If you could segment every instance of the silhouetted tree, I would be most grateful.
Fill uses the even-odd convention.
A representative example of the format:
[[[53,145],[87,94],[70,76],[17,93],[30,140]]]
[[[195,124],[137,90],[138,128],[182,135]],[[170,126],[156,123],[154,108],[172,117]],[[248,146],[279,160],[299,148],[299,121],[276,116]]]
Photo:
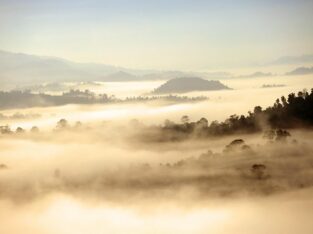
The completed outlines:
[[[276,131],[276,141],[284,141],[288,138],[286,137],[290,137],[291,136],[289,132],[285,130],[279,129],[277,130]]]
[[[13,133],[9,126],[7,125],[3,126],[0,126],[0,133],[3,134],[9,134]]]
[[[233,140],[230,144],[226,145],[226,146],[224,150],[224,152],[227,152],[225,153],[240,149],[244,149],[242,147],[245,145],[244,142],[245,144],[244,140],[240,139],[237,139]]]
[[[189,121],[189,116],[185,115],[181,117],[181,121],[183,124],[187,124]]]
[[[16,129],[16,133],[21,134],[21,133],[25,133],[25,130],[23,128],[19,127]]]
[[[259,179],[264,179],[265,177],[266,166],[262,164],[253,164],[251,168],[251,171],[254,176],[258,179],[261,180]]]
[[[69,127],[68,121],[65,119],[61,119],[57,122],[56,129],[59,130],[65,129]]]
[[[30,131],[32,132],[30,133],[38,133],[39,132],[39,128],[37,126],[33,126]]]

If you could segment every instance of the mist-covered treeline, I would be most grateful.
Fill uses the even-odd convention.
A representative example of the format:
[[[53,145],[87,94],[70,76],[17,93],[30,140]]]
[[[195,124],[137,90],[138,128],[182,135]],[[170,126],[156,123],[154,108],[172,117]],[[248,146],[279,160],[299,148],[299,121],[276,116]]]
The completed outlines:
[[[7,92],[3,91],[0,92],[0,108],[4,109],[7,108],[22,108],[42,106],[53,106],[69,104],[82,104],[103,103],[108,102],[113,100],[113,97],[110,97],[105,94],[96,96],[94,93],[87,90],[83,91],[75,90],[70,90],[69,92],[65,92],[61,95],[53,95],[42,93],[36,94],[29,91],[11,91]]]
[[[293,93],[289,94],[287,98],[283,96],[279,99],[277,99],[273,106],[269,107],[264,110],[260,106],[256,106],[252,113],[250,110],[247,115],[231,115],[229,118],[222,122],[214,121],[209,124],[207,118],[202,118],[195,122],[190,122],[189,117],[186,115],[181,118],[181,123],[176,123],[169,120],[166,120],[162,126],[152,127],[151,129],[162,132],[160,140],[164,139],[179,140],[190,136],[203,137],[245,133],[254,133],[259,132],[265,129],[273,129],[286,128],[286,129],[302,127],[313,127],[313,88],[310,93],[304,90],[298,93],[297,95]]]
[[[133,199],[154,196],[160,197],[175,196],[179,193],[184,197],[197,197],[203,199],[211,197],[227,197],[245,195],[266,195],[307,188],[313,186],[312,175],[312,147],[307,143],[286,138],[278,138],[274,140],[265,140],[263,144],[248,144],[242,139],[236,139],[224,146],[221,152],[207,148],[202,154],[188,157],[182,153],[180,160],[170,162],[166,161],[152,164],[135,161],[122,165],[90,164],[82,165],[74,161],[70,164],[54,163],[41,172],[43,176],[37,177],[38,173],[18,180],[13,176],[18,172],[17,165],[3,161],[0,167],[0,173],[4,175],[11,172],[12,177],[0,177],[0,198],[8,198],[18,201],[26,201],[59,191],[71,194],[93,196],[120,201],[126,199]],[[99,156],[93,154],[93,159],[101,156],[102,148],[104,143],[99,144],[91,144],[90,147],[97,148]],[[153,154],[153,146],[145,154],[147,161]],[[65,155],[69,157],[75,157],[79,162],[81,155]],[[194,150],[194,140],[186,144]],[[44,142],[49,142],[52,140],[47,138]],[[84,158],[92,156],[90,155],[83,155]],[[80,138],[74,137],[75,141]],[[15,182],[10,184],[11,180]]]
[[[12,120],[27,119],[34,119],[39,118],[42,116],[39,114],[32,114],[34,113],[25,114],[18,112],[15,113],[10,115],[0,113],[0,120],[4,121],[8,120]]]
[[[212,197],[229,197],[245,195],[261,196],[290,191],[312,188],[312,147],[308,142],[313,133],[303,132],[299,138],[285,130],[277,130],[268,131],[263,139],[263,134],[235,135],[246,131],[244,124],[231,131],[219,132],[209,132],[212,127],[205,118],[192,123],[187,116],[182,116],[182,123],[178,124],[167,121],[165,125],[157,126],[146,126],[137,121],[132,121],[128,124],[108,122],[92,125],[78,122],[74,124],[65,119],[58,121],[52,133],[33,127],[30,133],[21,128],[12,131],[8,125],[0,127],[3,156],[0,162],[0,199],[11,199],[15,201],[27,201],[57,192],[82,196],[95,196],[119,202],[152,197],[170,199],[179,196],[195,199],[206,199]],[[295,95],[291,94],[284,105],[279,102],[265,110],[256,107],[254,112],[243,118],[255,123],[255,128],[248,129],[248,133],[261,131],[261,124],[266,115],[280,111],[306,103],[312,100],[312,92]],[[235,134],[230,136],[212,138],[208,137],[229,134]],[[229,120],[215,125],[230,124]],[[295,115],[288,112],[288,119]],[[294,101],[293,97],[302,101]]]
[[[269,135],[271,129],[287,129],[309,127],[313,127],[313,88],[310,93],[306,91],[299,92],[297,95],[293,93],[289,94],[287,98],[283,96],[275,101],[274,105],[263,110],[259,105],[254,108],[253,112],[249,111],[247,115],[232,115],[223,122],[213,121],[210,124],[206,118],[202,118],[198,121],[192,122],[187,115],[181,117],[181,123],[176,123],[169,120],[165,120],[163,125],[157,125],[147,126],[137,121],[131,121],[131,125],[140,128],[138,132],[144,140],[161,141],[170,141],[183,140],[191,137],[202,138],[213,136],[218,136],[236,134],[240,134],[255,133],[267,130]],[[97,97],[94,93],[87,91],[84,92],[71,90],[69,93],[65,93],[61,96],[44,95],[49,98],[54,99],[60,103],[71,101],[79,101],[83,103],[119,102],[145,101],[158,100],[163,99],[169,101],[199,101],[206,97],[200,97],[190,98],[183,96],[170,96],[139,97],[127,98],[123,100],[116,99],[103,95]],[[19,97],[27,96],[31,99],[38,96],[26,92],[17,92]],[[1,126],[1,133],[11,133],[14,131],[8,126]],[[70,125],[68,121],[63,119],[58,123],[66,121],[67,130]],[[12,94],[12,92],[5,94]]]
[[[124,99],[120,99],[115,97],[114,95],[110,96],[106,94],[95,94],[94,92],[87,90],[83,91],[79,90],[69,90],[71,91],[61,93],[63,95],[54,95],[43,93],[36,94],[29,91],[0,91],[0,109],[19,108],[38,107],[53,106],[57,106],[69,104],[96,104],[113,103],[138,102],[160,100],[168,101],[173,102],[185,102],[202,101],[208,99],[204,96],[192,97],[171,95],[163,96],[142,96],[128,97]]]

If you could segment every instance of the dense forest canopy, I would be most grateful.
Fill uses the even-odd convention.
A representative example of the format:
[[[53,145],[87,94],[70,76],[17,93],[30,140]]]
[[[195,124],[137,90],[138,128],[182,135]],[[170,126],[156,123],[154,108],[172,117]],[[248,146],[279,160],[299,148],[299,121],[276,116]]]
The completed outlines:
[[[240,133],[254,133],[270,129],[278,129],[282,128],[289,129],[294,128],[309,127],[313,127],[313,88],[310,93],[304,90],[297,94],[293,93],[289,94],[287,98],[283,96],[275,101],[274,105],[263,110],[261,106],[256,106],[252,113],[250,110],[247,115],[231,115],[229,118],[222,122],[214,121],[209,124],[208,120],[205,117],[195,122],[190,122],[188,116],[183,116],[181,120],[182,123],[175,123],[169,120],[165,121],[164,125],[157,128],[164,133],[161,137],[170,138],[173,140],[178,140],[187,137],[191,135],[201,137],[215,136]]]

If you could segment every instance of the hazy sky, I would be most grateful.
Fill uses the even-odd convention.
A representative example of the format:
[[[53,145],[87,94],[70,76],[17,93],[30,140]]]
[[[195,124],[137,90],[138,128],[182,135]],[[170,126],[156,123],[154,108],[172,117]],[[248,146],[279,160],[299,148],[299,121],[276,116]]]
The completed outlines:
[[[266,62],[285,55],[299,55],[313,53],[313,0],[262,0],[213,1],[205,0],[77,0],[0,0],[0,49],[10,51],[62,57],[77,61],[90,61],[136,68],[178,69],[191,70],[221,69],[225,67],[246,66],[252,64]]]

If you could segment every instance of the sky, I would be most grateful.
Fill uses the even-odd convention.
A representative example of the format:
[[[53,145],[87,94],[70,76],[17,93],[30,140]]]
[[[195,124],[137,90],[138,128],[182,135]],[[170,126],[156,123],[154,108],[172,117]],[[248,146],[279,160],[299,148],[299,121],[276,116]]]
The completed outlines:
[[[168,69],[195,70],[202,71],[260,64],[274,60],[281,56],[300,55],[313,53],[313,0],[303,0],[262,0],[213,1],[208,0],[98,0],[0,0],[0,49],[8,51],[60,57],[80,62],[94,62],[122,66],[130,68],[153,69]]]

